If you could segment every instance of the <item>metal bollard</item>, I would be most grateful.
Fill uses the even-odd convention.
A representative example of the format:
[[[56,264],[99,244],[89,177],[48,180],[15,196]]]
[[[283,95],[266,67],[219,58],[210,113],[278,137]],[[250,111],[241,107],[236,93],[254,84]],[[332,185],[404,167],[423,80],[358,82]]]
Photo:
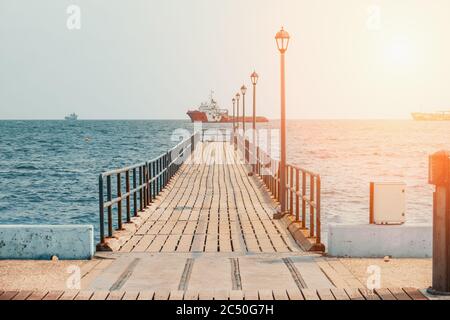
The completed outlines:
[[[446,151],[440,151],[430,156],[429,163],[429,183],[436,186],[433,198],[433,248],[432,287],[428,288],[428,293],[435,295],[450,295],[450,153]]]

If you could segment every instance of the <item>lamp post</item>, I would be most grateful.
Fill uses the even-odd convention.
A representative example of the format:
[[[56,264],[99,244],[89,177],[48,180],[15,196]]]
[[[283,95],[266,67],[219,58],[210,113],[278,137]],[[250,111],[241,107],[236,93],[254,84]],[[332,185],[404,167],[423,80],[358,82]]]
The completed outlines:
[[[232,99],[233,109],[233,141],[234,143],[235,127],[235,117],[236,113],[235,110],[236,112],[235,108],[236,100],[235,98]]]
[[[238,135],[239,133],[239,106],[240,94],[238,93],[236,93],[236,99],[237,111],[236,116],[237,114],[236,125],[236,129]],[[238,138],[236,134],[236,139],[235,150],[237,150],[238,140]]]
[[[252,135],[253,149],[254,147],[253,154],[257,153],[256,152],[256,87],[259,77],[255,70],[251,75],[251,79],[253,87],[253,109],[252,130]],[[252,166],[253,170],[251,171],[255,172],[256,170],[256,159],[252,159],[253,164]]]
[[[243,131],[243,136],[245,139],[245,96],[247,89],[247,88],[244,84],[241,88],[242,97],[243,109],[243,117],[242,121]]]
[[[280,190],[279,194],[280,206],[280,211],[274,215],[274,218],[280,218],[284,216],[287,210],[286,209],[286,117],[285,106],[286,102],[285,95],[285,53],[288,48],[290,37],[288,33],[282,27],[280,31],[275,36],[277,47],[280,53],[280,71],[281,87],[280,85],[281,93],[281,107],[280,130]]]

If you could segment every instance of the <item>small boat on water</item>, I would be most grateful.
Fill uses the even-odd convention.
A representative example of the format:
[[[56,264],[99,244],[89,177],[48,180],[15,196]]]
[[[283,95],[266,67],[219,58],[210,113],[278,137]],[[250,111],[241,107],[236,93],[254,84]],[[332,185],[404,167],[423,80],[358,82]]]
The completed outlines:
[[[204,102],[195,110],[191,110],[186,113],[190,118],[192,122],[215,123],[229,123],[233,122],[233,116],[229,116],[229,111],[226,109],[220,109],[217,103],[213,98],[211,93],[210,102]],[[268,122],[268,119],[264,117],[258,116],[256,118],[256,122]],[[253,117],[251,116],[245,116],[245,122],[253,122]],[[240,117],[234,117],[234,121],[242,122],[243,119],[241,115]],[[239,110],[242,111],[242,109]]]
[[[78,115],[74,113],[71,114],[67,116],[65,116],[65,120],[70,121],[74,121],[78,120]]]
[[[413,113],[411,114],[414,120],[419,121],[450,121],[450,110],[448,111],[440,111],[433,113]]]

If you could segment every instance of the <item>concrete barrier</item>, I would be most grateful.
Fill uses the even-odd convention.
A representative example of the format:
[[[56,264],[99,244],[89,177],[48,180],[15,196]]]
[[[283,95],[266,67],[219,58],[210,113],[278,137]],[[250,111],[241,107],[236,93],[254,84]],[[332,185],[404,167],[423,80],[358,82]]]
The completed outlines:
[[[330,256],[343,257],[380,258],[378,257],[390,256],[396,258],[432,258],[432,225],[406,225],[329,225],[328,240],[328,253]]]
[[[91,259],[94,253],[94,234],[92,225],[0,225],[0,259],[23,260],[50,260],[52,256],[56,256],[60,259],[65,260],[80,260]]]

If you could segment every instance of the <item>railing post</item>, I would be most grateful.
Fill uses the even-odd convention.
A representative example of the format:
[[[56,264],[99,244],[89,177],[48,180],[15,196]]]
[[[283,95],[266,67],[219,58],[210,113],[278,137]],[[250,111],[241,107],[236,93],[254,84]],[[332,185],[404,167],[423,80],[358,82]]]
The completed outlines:
[[[111,237],[113,236],[113,231],[112,212],[112,207],[111,203],[108,207],[108,236]],[[112,199],[111,188],[111,176],[108,175],[107,178],[107,199],[109,203]]]
[[[314,204],[313,205],[315,198],[315,183],[314,176],[312,175],[310,175],[310,236],[313,237],[315,236],[315,232],[314,228],[315,224],[314,215],[315,211]]]
[[[130,179],[129,175],[129,171],[127,169],[126,174],[126,191],[127,195],[126,200],[126,215],[127,223],[129,223],[131,222],[130,209],[130,183],[129,179]]]
[[[151,180],[152,178],[151,165],[152,164],[148,163],[145,165],[147,166],[148,176],[147,182],[148,194],[149,204],[153,202],[152,193],[152,187]]]
[[[306,198],[305,200],[306,194],[306,174],[303,170],[302,173],[302,228],[305,229],[306,227]]]
[[[137,175],[136,168],[133,168],[133,191],[134,189],[133,196],[133,201],[134,207],[133,205],[134,215],[135,217],[138,216],[137,203],[137,190],[136,192],[137,184]]]
[[[297,223],[299,220],[300,222],[300,211],[299,192],[300,191],[299,186],[299,170],[297,167],[295,171],[296,172],[296,176],[295,183],[296,181],[295,192],[295,215]]]
[[[289,211],[291,215],[294,213],[294,169],[291,165],[290,168],[290,204]]]
[[[139,207],[141,212],[143,209],[143,200],[142,195],[143,195],[142,191],[143,191],[141,187],[142,187],[142,166],[139,166]]]
[[[117,230],[121,230],[123,229],[122,224],[122,200],[118,200],[117,204],[118,208],[118,226]],[[121,175],[119,172],[117,175],[117,197],[120,198],[121,198],[122,195],[121,190]]]
[[[146,164],[145,163],[142,167],[143,178],[142,179],[142,186],[143,202],[143,206],[144,210],[146,208],[148,204],[147,195],[148,191],[147,188],[147,184],[146,180],[147,176],[146,168]]]
[[[319,244],[321,243],[321,180],[320,176],[317,176],[317,180],[316,182],[317,184],[316,189],[317,187],[316,202],[316,243]]]
[[[100,243],[103,244],[105,243],[104,222],[104,204],[103,185],[103,176],[101,175],[99,175],[99,200],[100,228]]]
[[[154,161],[152,162],[153,182],[152,180],[153,188],[152,187],[153,195],[153,199],[156,199],[157,192],[156,187],[157,174],[156,167],[156,162]]]

